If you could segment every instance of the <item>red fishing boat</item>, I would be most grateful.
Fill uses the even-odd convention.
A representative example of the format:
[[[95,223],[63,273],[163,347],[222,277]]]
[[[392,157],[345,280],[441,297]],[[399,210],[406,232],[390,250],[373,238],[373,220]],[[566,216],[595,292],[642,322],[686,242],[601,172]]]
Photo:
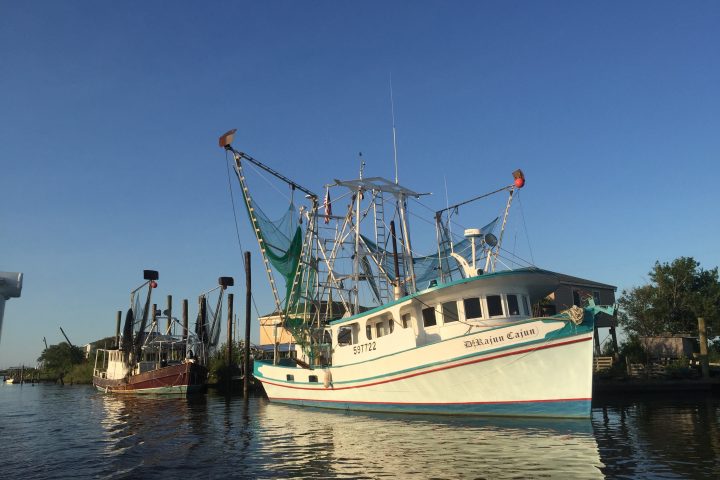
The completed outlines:
[[[99,390],[107,393],[130,394],[185,394],[205,391],[208,377],[207,363],[210,349],[214,347],[219,336],[219,326],[220,308],[218,307],[209,322],[204,295],[194,333],[189,331],[186,324],[181,325],[168,311],[164,317],[153,308],[149,327],[148,321],[152,291],[157,286],[158,272],[147,269],[144,273],[145,282],[131,293],[131,307],[127,312],[122,337],[116,331],[117,349],[97,349],[92,383]],[[219,287],[221,291],[217,305],[222,303],[222,292],[234,283],[232,277],[221,277]],[[147,286],[146,299],[143,306],[138,294]],[[164,319],[167,326],[164,331],[159,331]],[[180,334],[173,334],[176,329]]]

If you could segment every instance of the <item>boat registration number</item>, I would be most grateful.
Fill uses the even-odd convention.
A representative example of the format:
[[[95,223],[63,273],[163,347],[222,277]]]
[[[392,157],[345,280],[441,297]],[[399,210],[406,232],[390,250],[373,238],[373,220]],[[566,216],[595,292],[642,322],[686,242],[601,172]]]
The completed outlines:
[[[353,347],[353,351],[355,355],[369,351],[376,350],[376,342],[371,342],[359,345]]]

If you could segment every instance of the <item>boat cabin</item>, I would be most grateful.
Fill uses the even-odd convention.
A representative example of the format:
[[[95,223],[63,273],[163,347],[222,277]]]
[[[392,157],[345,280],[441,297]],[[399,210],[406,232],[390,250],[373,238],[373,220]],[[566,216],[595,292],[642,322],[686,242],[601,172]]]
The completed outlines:
[[[332,322],[329,329],[332,342],[332,364],[336,366],[354,363],[434,343],[463,335],[470,329],[482,329],[516,322],[532,317],[530,293],[519,288],[507,293],[495,290],[479,292],[476,284],[461,284],[439,289],[435,292],[424,291],[421,296],[415,295],[404,298],[384,308],[377,309],[345,319]]]

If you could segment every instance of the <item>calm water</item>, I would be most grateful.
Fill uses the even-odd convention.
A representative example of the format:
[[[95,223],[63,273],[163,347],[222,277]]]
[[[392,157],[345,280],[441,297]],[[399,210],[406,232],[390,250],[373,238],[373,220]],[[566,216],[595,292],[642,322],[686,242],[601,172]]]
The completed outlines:
[[[720,478],[720,399],[694,396],[686,399],[598,401],[590,421],[558,421],[347,413],[282,406],[254,397],[247,404],[240,398],[227,399],[213,394],[191,398],[119,398],[94,392],[90,387],[11,385],[0,384],[0,479],[68,478],[305,478],[541,478]]]

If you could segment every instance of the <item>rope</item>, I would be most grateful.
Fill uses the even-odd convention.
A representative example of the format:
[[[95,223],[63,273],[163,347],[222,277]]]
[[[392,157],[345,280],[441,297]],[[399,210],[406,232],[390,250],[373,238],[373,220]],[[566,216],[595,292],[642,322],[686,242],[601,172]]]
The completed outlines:
[[[569,318],[575,325],[579,325],[583,322],[584,316],[584,309],[575,305],[566,310],[562,312],[567,314]]]

